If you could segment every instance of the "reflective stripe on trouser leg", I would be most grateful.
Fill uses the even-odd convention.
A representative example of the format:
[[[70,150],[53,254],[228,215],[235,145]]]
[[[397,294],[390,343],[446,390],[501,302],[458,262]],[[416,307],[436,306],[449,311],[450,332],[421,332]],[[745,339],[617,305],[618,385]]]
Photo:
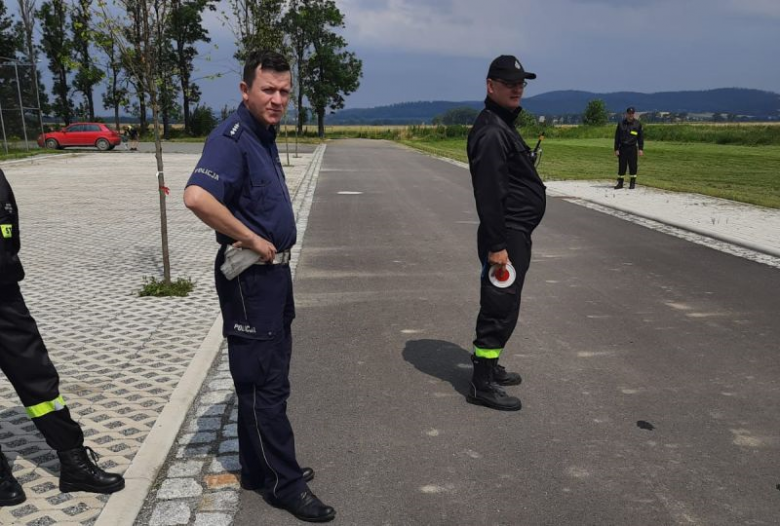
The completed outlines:
[[[474,347],[474,355],[479,358],[494,359],[499,358],[501,353],[503,349],[483,349],[478,347]]]
[[[54,411],[64,410],[65,406],[65,402],[62,396],[60,395],[53,400],[26,407],[27,414],[31,418],[38,418]]]

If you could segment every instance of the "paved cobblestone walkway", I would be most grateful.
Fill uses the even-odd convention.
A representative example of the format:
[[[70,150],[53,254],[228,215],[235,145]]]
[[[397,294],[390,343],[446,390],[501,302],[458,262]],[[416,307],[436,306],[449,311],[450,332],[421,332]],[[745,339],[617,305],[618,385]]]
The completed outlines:
[[[136,295],[146,277],[162,277],[158,197],[154,156],[147,154],[86,154],[56,156],[2,166],[13,186],[21,212],[22,259],[28,274],[21,287],[60,375],[62,393],[86,435],[86,443],[101,456],[100,466],[124,474],[137,454],[219,314],[212,273],[215,245],[212,231],[197,221],[184,207],[181,198],[184,185],[200,155],[165,154],[166,183],[172,193],[167,202],[170,255],[173,278],[188,277],[195,283],[195,291],[186,298],[141,298]],[[58,525],[95,523],[109,498],[85,493],[61,494],[58,489],[59,461],[32,425],[10,384],[0,376],[0,442],[29,498],[23,505],[0,508],[0,524]],[[285,168],[291,192],[301,206],[308,190],[300,185],[314,155],[302,154]],[[215,390],[208,400],[228,401],[229,373],[209,380],[207,388]],[[181,444],[196,444],[209,431],[202,426]],[[123,499],[123,491],[111,498]],[[191,447],[181,446],[188,456]]]

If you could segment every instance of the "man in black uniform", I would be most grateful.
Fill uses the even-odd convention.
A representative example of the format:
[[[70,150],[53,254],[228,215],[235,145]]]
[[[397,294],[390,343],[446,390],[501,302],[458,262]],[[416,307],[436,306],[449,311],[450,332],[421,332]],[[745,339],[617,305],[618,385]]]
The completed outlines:
[[[501,386],[516,385],[521,382],[520,374],[508,372],[498,364],[498,360],[517,323],[524,280],[531,258],[531,235],[542,219],[546,206],[545,188],[534,166],[534,154],[522,138],[514,124],[521,111],[520,102],[527,79],[536,79],[536,74],[525,71],[515,56],[501,55],[491,63],[487,77],[487,96],[484,109],[477,118],[468,137],[467,150],[477,209],[480,221],[477,243],[479,259],[483,266],[480,295],[480,309],[477,320],[473,359],[473,381],[466,401],[500,410],[516,411],[521,408],[520,400],[505,393]],[[488,276],[490,267],[495,266],[502,272],[508,263],[516,269],[516,279],[510,287],[499,288],[491,284]]]
[[[619,162],[617,185],[613,188],[620,189],[624,187],[624,177],[628,166],[630,177],[630,182],[629,189],[635,189],[638,161],[637,154],[642,157],[644,143],[642,125],[638,120],[635,120],[635,107],[628,107],[626,111],[625,118],[617,125],[614,142],[614,150]]]
[[[291,90],[290,66],[281,54],[270,52],[252,52],[247,59],[240,88],[243,101],[236,112],[214,130],[207,139],[202,156],[191,176],[184,194],[185,205],[215,231],[219,249],[216,257],[215,280],[223,318],[223,335],[227,338],[230,367],[238,398],[238,433],[242,488],[262,492],[270,504],[285,509],[301,520],[319,522],[333,520],[336,512],[332,507],[324,505],[305,484],[314,477],[313,469],[300,467],[296,459],[293,432],[285,410],[290,392],[289,371],[292,348],[291,324],[295,316],[289,252],[296,242],[296,223],[275,140],[277,127],[285,111]],[[231,264],[227,273],[221,269],[235,258],[250,261],[242,270]]]
[[[0,368],[14,387],[34,424],[44,437],[48,445],[57,451],[61,464],[59,488],[63,492],[84,491],[98,493],[113,493],[125,487],[122,475],[107,473],[97,466],[91,449],[83,446],[84,436],[80,427],[72,418],[58,387],[59,379],[36,325],[27,308],[18,284],[24,277],[24,271],[18,256],[20,248],[19,217],[14,194],[4,174],[0,169]],[[26,498],[22,488],[13,476],[7,458],[0,451],[0,506],[20,504]]]

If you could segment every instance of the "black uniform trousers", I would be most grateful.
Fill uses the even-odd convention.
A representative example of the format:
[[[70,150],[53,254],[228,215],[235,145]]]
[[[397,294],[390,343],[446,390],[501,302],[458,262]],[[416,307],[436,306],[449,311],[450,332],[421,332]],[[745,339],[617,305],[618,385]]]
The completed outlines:
[[[516,271],[516,280],[511,286],[502,289],[491,284],[488,277],[488,252],[481,225],[478,231],[478,254],[483,267],[480,292],[480,308],[476,325],[475,353],[479,356],[483,350],[489,352],[481,356],[488,358],[497,358],[511,336],[518,322],[522,292],[525,276],[530,265],[532,244],[531,235],[519,230],[507,229],[507,251],[511,262]]]
[[[307,488],[296,458],[293,431],[286,412],[290,391],[289,374],[292,346],[291,324],[295,315],[290,265],[253,265],[232,280],[227,280],[219,269],[224,259],[224,250],[220,250],[216,263],[216,284],[224,321],[223,334],[227,337],[230,368],[238,400],[238,423],[239,456],[242,480],[254,487],[263,488],[267,497],[280,502],[289,501]]]
[[[71,417],[70,413],[59,393],[59,376],[50,359],[43,340],[22,296],[18,283],[11,284],[0,284],[0,368],[11,383],[37,428],[41,433],[50,447],[58,451],[65,451],[83,446],[84,437],[81,428]]]
[[[631,176],[636,176],[638,167],[638,151],[636,146],[622,146],[619,148],[618,165],[618,176],[625,176],[627,167]]]

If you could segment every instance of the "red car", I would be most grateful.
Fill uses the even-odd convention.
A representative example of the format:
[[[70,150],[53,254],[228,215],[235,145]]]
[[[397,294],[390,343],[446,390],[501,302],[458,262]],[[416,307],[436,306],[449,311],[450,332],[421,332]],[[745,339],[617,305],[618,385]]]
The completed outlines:
[[[45,147],[51,149],[61,149],[67,147],[81,146],[96,147],[102,151],[110,150],[121,143],[121,138],[120,134],[102,123],[73,123],[59,131],[51,132],[39,136],[37,142],[40,147]]]

